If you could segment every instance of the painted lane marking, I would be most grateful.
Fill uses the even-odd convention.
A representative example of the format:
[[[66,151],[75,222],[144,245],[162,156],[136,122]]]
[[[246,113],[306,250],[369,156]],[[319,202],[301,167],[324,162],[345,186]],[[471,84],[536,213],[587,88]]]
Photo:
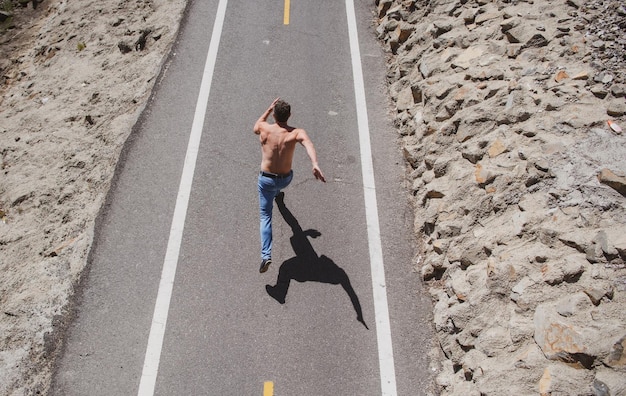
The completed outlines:
[[[382,250],[373,166],[365,92],[355,13],[353,0],[346,0],[346,5],[356,104],[363,182],[368,238],[375,312],[381,386],[382,396],[397,396],[397,391],[391,333]]]
[[[186,154],[166,251],[153,316],[138,393],[139,396],[152,396],[154,392],[170,303],[178,261],[185,221],[200,142],[216,59],[226,11],[227,0],[220,0],[218,6],[199,93]]]
[[[284,19],[283,21],[284,25],[289,25],[290,21],[290,0],[285,0],[284,3]]]
[[[273,382],[268,381],[264,383],[264,387],[263,396],[273,396],[274,386]]]

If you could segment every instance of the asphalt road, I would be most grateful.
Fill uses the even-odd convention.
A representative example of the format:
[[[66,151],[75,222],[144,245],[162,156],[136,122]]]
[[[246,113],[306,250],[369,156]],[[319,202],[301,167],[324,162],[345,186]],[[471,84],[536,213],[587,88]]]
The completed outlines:
[[[229,1],[226,8],[199,143],[180,247],[163,339],[157,350],[158,368],[153,393],[157,395],[426,395],[432,380],[427,354],[433,346],[431,307],[411,266],[414,250],[411,213],[404,188],[402,159],[396,136],[387,116],[384,55],[373,33],[372,1],[357,1],[355,5],[368,120],[386,284],[373,282],[361,155],[357,117],[359,112],[354,83],[346,3],[342,1]],[[53,377],[52,395],[137,395],[144,365],[170,235],[190,136],[218,8],[218,0],[190,1],[177,43],[140,122],[126,146],[107,205],[99,221],[88,274],[81,292],[76,317],[67,335],[65,348]],[[315,144],[328,184],[314,180],[304,148],[298,147],[294,164],[295,179],[285,191],[284,205],[275,206],[273,264],[265,275],[257,273],[260,260],[256,182],[260,160],[260,146],[251,126],[278,95],[292,104],[291,124],[306,129]],[[393,370],[381,365],[381,319],[374,300],[377,288],[386,294],[393,352]],[[389,370],[396,384],[385,384]]]

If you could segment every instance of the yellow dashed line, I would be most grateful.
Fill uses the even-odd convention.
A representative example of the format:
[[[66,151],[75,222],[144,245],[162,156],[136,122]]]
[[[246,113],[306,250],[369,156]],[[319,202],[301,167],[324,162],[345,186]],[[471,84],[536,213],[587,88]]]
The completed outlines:
[[[274,386],[273,382],[269,381],[268,381],[264,383],[264,385],[263,396],[273,396],[273,390]],[[285,0],[288,1],[290,0]]]
[[[284,25],[289,25],[290,21],[290,0],[285,0],[284,11]]]

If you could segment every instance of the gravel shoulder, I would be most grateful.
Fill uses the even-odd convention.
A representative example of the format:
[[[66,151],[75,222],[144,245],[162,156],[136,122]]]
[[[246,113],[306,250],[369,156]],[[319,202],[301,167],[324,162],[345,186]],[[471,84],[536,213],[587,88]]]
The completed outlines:
[[[185,0],[83,1],[46,0],[11,10],[10,28],[0,34],[0,141],[2,172],[0,187],[0,304],[0,394],[28,394],[45,393],[50,380],[51,363],[58,349],[72,295],[86,268],[97,216],[105,200],[121,150],[139,116],[147,103],[176,35],[186,4]]]

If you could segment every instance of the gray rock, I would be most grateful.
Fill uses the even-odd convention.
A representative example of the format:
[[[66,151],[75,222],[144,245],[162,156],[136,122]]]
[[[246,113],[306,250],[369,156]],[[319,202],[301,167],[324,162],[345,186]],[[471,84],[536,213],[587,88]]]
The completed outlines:
[[[430,31],[430,32],[433,38],[436,38],[452,30],[453,26],[453,20],[451,19],[442,19],[434,21],[433,20],[432,27]]]
[[[595,96],[601,99],[602,99],[606,98],[609,92],[604,85],[600,84],[593,86],[590,90]]]
[[[621,175],[615,174],[612,170],[606,169],[602,169],[598,175],[598,180],[603,184],[607,185],[615,190],[621,194],[621,195],[626,196],[626,177]]]
[[[626,96],[626,84],[613,84],[610,89],[612,96],[616,98],[620,98]]]
[[[414,26],[406,22],[400,22],[393,31],[390,35],[389,42],[392,52],[395,54],[400,46],[401,45],[408,40],[408,39],[415,30]]]
[[[595,378],[592,384],[593,395],[596,396],[610,396],[611,394],[609,387],[604,383]]]
[[[411,87],[406,87],[399,93],[397,98],[396,105],[397,112],[401,112],[405,110],[411,109],[415,104],[413,95],[413,91]]]
[[[592,304],[590,299],[587,294],[580,292],[574,294],[570,296],[566,296],[560,299],[557,303],[556,310],[558,314],[565,317],[569,317],[591,308]]]
[[[380,18],[384,17],[393,4],[393,0],[380,0],[378,3],[378,17]]]
[[[543,278],[546,283],[553,285],[565,282],[573,282],[579,278],[585,270],[585,264],[586,260],[581,256],[577,255],[571,255],[562,260],[552,261],[547,262],[542,268]]]
[[[603,384],[609,389],[610,395],[626,395],[626,381],[624,381],[624,373],[615,371],[608,368],[599,367],[596,372],[596,376],[595,379]]]
[[[586,370],[580,370],[564,365],[551,364],[545,369],[543,375],[539,381],[539,395],[567,395],[571,394],[584,395],[590,394],[592,390],[591,387],[593,379],[593,374]]]
[[[608,367],[610,367],[622,370],[626,369],[626,335],[623,336],[616,342],[612,346],[608,356],[604,362]]]
[[[463,19],[464,23],[467,25],[474,23],[474,21],[479,10],[479,8],[464,8],[464,9],[459,16],[459,18]]]
[[[531,26],[524,24],[520,24],[516,26],[509,29],[504,32],[509,42],[515,44],[519,43],[523,45],[524,48],[533,47],[542,47],[548,45],[548,41],[544,35],[540,33],[535,29]]]
[[[615,117],[620,117],[626,114],[626,103],[622,100],[613,100],[608,104],[607,109],[606,113],[610,116]]]
[[[503,327],[491,327],[480,333],[476,342],[476,349],[482,352],[489,357],[502,353],[512,346],[512,341],[508,329]]]
[[[457,68],[468,69],[472,65],[476,64],[478,59],[480,59],[487,51],[487,46],[473,46],[468,48],[463,52],[457,56],[452,60],[452,66]]]
[[[584,292],[589,298],[591,302],[595,305],[599,305],[604,297],[607,296],[607,292],[604,290],[596,288],[591,288],[593,289],[588,289],[584,290]]]

